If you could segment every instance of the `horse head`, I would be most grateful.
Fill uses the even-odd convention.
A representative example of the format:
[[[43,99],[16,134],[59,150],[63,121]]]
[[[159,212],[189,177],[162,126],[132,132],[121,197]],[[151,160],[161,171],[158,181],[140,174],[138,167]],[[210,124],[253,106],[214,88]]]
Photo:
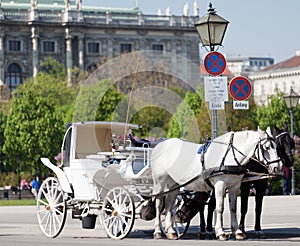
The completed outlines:
[[[286,126],[285,129],[279,129],[279,128],[275,126],[273,133],[273,136],[277,145],[277,151],[278,155],[281,159],[284,166],[289,167],[293,166],[294,162],[293,149],[294,151],[295,145],[295,144],[294,140],[290,135]]]
[[[282,164],[280,156],[278,154],[276,141],[275,140],[271,134],[271,131],[269,127],[268,127],[266,131],[263,131],[258,128],[259,139],[257,147],[255,153],[255,158],[256,156],[258,162],[263,166],[268,174],[276,175],[280,172]]]

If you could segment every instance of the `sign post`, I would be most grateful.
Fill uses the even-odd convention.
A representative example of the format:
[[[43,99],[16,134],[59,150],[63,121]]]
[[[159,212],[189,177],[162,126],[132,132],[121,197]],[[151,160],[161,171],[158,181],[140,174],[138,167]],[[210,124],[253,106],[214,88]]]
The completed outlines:
[[[209,109],[212,110],[212,137],[215,138],[218,136],[217,121],[217,111],[215,110],[220,110],[225,109],[224,102],[228,100],[228,94],[227,77],[221,77],[217,76],[220,75],[225,71],[226,67],[226,59],[221,53],[213,51],[207,54],[204,60],[204,66],[206,70],[211,76],[204,78],[205,92],[205,101],[209,102]]]

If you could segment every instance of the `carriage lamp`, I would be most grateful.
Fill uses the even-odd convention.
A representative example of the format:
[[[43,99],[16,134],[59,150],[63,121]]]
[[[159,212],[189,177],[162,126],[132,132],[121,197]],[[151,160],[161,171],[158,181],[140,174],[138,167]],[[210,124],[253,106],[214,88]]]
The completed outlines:
[[[195,26],[201,42],[204,47],[209,46],[210,50],[210,51],[214,51],[216,45],[217,46],[221,46],[222,44],[229,21],[218,15],[213,7],[212,2],[211,4],[210,2],[208,11],[206,15],[205,15],[195,23]]]
[[[215,7],[214,9],[212,3],[210,3],[209,6],[208,12],[201,18],[195,23],[195,26],[201,42],[203,46],[207,49],[206,47],[208,46],[210,50],[210,51],[214,51],[216,46],[221,46],[222,44],[229,21],[228,21],[222,17],[216,14]],[[217,113],[216,109],[212,109],[212,137],[215,138],[218,136],[217,117]]]
[[[296,107],[297,107],[299,100],[300,96],[296,93],[295,92],[292,87],[291,87],[289,95],[284,96],[284,99],[287,109],[289,109],[290,113],[291,134],[291,137],[294,138],[294,133],[293,112]],[[291,194],[294,195],[295,195],[295,169],[293,165],[292,168],[292,181]]]

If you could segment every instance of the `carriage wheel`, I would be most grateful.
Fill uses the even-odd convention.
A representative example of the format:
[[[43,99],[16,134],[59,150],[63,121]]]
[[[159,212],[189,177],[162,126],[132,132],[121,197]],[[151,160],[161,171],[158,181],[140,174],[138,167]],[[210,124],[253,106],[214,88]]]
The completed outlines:
[[[116,187],[108,192],[105,198],[103,203],[101,217],[104,228],[108,236],[113,239],[122,239],[126,237],[130,232],[133,226],[135,218],[135,208],[133,200],[129,193],[125,189],[120,187]]]
[[[183,200],[181,195],[178,195],[176,199],[176,201],[174,207],[172,211],[172,226],[175,231],[177,235],[178,239],[182,238],[186,233],[189,227],[190,223],[190,221],[186,222],[179,222],[175,220],[175,215],[177,211],[178,211],[183,204],[184,201]],[[163,233],[166,235],[165,229],[165,211],[163,211],[161,215],[161,222],[160,226]]]
[[[67,211],[66,200],[64,197],[64,193],[61,188],[58,179],[54,177],[48,177],[42,184],[39,190],[37,197],[37,217],[40,228],[43,233],[48,237],[54,238],[58,236],[62,230],[65,224]]]

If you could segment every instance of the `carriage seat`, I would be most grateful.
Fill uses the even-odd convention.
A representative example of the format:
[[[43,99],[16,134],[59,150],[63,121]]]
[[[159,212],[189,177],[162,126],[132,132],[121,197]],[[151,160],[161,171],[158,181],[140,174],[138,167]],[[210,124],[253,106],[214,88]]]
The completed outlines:
[[[134,171],[133,165],[135,161],[139,161],[135,158],[137,157],[133,154],[130,154],[128,158],[125,160],[121,160],[119,167],[118,173],[125,179],[138,179],[140,178],[149,176],[151,173],[150,167],[147,165],[145,165],[143,164],[141,169],[137,170],[137,173],[135,169]]]

